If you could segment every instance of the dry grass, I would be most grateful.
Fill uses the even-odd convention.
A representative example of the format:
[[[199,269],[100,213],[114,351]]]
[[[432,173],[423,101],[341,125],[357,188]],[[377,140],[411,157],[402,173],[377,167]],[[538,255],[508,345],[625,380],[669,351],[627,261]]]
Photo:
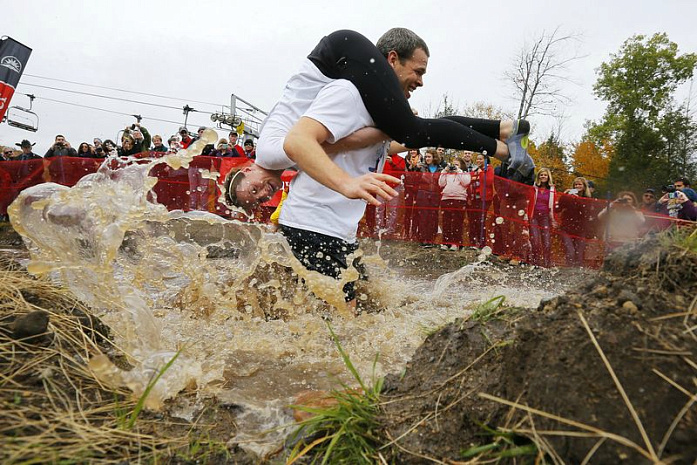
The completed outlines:
[[[119,352],[109,341],[95,319],[89,318],[89,310],[61,289],[43,280],[36,280],[19,270],[2,270],[0,274],[0,398],[2,405],[0,436],[3,445],[0,449],[0,462],[4,464],[59,463],[167,462],[163,458],[177,456],[188,457],[193,445],[186,436],[165,438],[153,434],[156,422],[141,417],[131,428],[128,424],[137,402],[129,392],[102,385],[88,369],[87,362],[91,357],[105,353],[115,354]],[[46,333],[38,338],[17,340],[13,334],[13,321],[16,317],[42,309],[48,313],[49,323]]]

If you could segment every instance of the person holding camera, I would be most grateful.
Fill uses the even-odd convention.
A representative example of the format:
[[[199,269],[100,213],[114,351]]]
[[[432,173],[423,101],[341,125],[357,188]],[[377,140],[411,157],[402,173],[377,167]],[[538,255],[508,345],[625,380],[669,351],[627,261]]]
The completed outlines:
[[[665,187],[666,192],[658,201],[658,203],[661,207],[661,213],[666,214],[672,218],[677,219],[693,221],[697,221],[697,209],[694,204],[684,192],[678,189],[673,185],[669,185]]]
[[[567,266],[583,266],[587,239],[594,237],[596,215],[593,210],[594,204],[588,181],[583,177],[576,177],[572,184],[573,188],[565,190],[560,197],[556,207],[557,214],[559,215],[561,236],[565,251]]]
[[[462,170],[464,163],[461,159],[455,158],[451,164],[447,164],[438,180],[439,186],[443,189],[441,195],[442,224],[443,242],[440,249],[456,251],[459,250],[463,240],[466,201],[467,199],[467,190],[471,180],[470,174]]]
[[[635,194],[629,191],[622,191],[618,193],[616,200],[612,202],[597,215],[598,219],[605,221],[606,229],[606,239],[608,251],[618,247],[626,243],[635,241],[640,237],[640,233],[645,222],[645,217],[637,207],[638,202]]]
[[[435,247],[434,241],[437,233],[438,221],[438,209],[440,201],[440,190],[438,182],[440,174],[440,166],[441,160],[435,149],[428,149],[424,157],[424,162],[417,165],[422,174],[419,179],[418,189],[415,201],[415,205],[416,235],[422,247],[427,248]]]
[[[55,136],[55,140],[54,143],[44,156],[44,158],[61,157],[63,156],[76,157],[77,153],[75,149],[71,147],[70,143],[66,140],[64,136],[59,134]]]

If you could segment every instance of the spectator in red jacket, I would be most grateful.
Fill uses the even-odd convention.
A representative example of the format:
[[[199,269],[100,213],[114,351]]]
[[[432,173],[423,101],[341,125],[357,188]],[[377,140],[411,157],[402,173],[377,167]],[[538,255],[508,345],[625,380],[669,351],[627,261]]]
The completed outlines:
[[[485,222],[488,210],[492,202],[494,193],[494,172],[492,167],[489,162],[489,157],[482,154],[477,154],[475,161],[476,169],[470,172],[471,178],[468,195],[468,217],[470,241],[478,248],[482,248],[486,243],[486,233]]]
[[[424,163],[419,164],[419,170],[421,171],[415,205],[415,218],[417,223],[416,234],[420,242],[422,247],[427,248],[434,247],[438,224],[438,209],[440,202],[440,188],[438,181],[440,174],[440,159],[435,149],[428,149],[424,158]]]

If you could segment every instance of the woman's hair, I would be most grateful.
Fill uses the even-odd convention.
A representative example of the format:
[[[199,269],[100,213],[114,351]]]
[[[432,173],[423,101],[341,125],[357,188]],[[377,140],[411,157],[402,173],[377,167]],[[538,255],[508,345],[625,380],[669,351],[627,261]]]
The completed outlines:
[[[636,207],[638,205],[638,201],[636,196],[633,192],[629,191],[621,191],[617,194],[617,198],[619,199],[624,197],[627,196],[631,198],[633,203],[632,206]]]
[[[83,142],[79,145],[78,152],[78,153],[82,153],[83,147],[84,146],[86,146],[88,150],[88,152],[92,152],[91,151],[90,143],[89,145],[87,142]]]
[[[579,181],[584,185],[583,189],[580,193],[579,191],[579,196],[587,197],[591,197],[591,194],[588,182],[586,178],[582,177],[578,177],[573,180],[572,187],[573,189],[573,185],[578,181]]]
[[[442,161],[440,156],[435,149],[427,149],[426,152],[426,154],[431,154],[433,158],[433,164],[435,165],[439,165],[441,162]]]
[[[548,179],[547,183],[548,187],[554,186],[553,178],[552,175],[551,171],[547,168],[542,167],[544,168],[540,168],[535,177],[534,185],[539,187],[540,185],[540,180],[539,178],[542,173],[546,173],[548,175]]]
[[[490,165],[491,164],[489,156],[481,153],[475,153],[477,154],[473,157],[476,163],[476,159],[481,156],[484,160],[486,165]]]

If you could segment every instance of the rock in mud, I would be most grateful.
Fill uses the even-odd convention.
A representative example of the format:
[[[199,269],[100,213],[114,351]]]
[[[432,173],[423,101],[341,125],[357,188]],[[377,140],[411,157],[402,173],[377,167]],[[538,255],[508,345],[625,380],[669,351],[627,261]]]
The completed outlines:
[[[49,316],[48,312],[42,310],[38,310],[20,316],[15,319],[12,328],[12,335],[14,339],[29,343],[35,343],[41,341],[46,336],[49,320]]]

